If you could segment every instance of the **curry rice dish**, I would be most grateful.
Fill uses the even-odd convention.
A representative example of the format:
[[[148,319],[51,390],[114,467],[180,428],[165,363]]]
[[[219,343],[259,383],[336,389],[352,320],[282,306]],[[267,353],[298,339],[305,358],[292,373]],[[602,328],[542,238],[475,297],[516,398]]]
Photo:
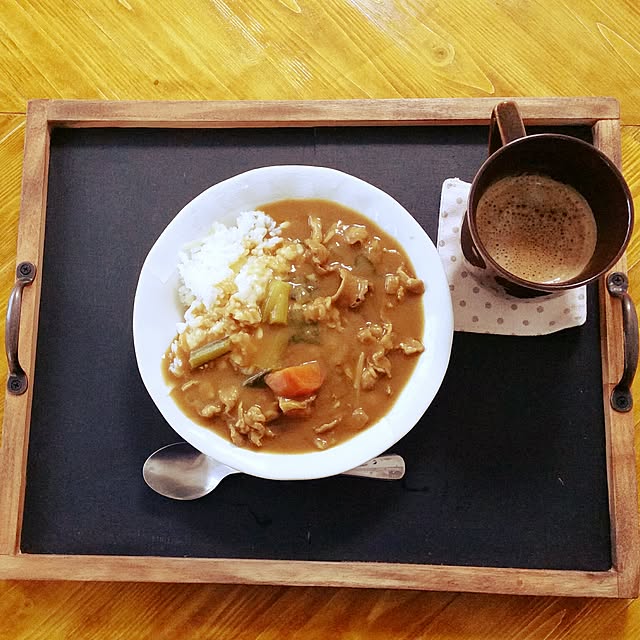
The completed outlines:
[[[187,416],[240,446],[272,452],[297,453],[325,449],[348,439],[379,420],[392,406],[424,349],[421,339],[424,325],[422,298],[425,283],[416,277],[406,253],[390,235],[355,211],[333,202],[322,200],[282,200],[239,215],[234,227],[216,223],[205,238],[185,248],[180,257],[181,286],[179,293],[186,310],[176,336],[163,357],[163,371],[172,388],[172,397]]]

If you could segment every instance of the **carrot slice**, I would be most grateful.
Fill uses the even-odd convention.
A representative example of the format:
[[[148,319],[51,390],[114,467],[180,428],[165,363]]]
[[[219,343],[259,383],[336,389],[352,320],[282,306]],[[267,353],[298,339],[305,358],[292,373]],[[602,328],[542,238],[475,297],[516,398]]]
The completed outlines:
[[[319,389],[325,378],[325,374],[323,369],[317,361],[311,361],[303,364],[288,367],[274,371],[265,376],[265,382],[277,396],[292,398],[311,395]]]

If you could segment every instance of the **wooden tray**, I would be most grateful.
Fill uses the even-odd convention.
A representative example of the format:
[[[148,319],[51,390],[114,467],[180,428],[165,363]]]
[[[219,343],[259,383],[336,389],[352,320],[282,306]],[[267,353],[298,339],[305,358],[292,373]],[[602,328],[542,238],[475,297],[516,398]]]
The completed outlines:
[[[47,246],[69,247],[80,272],[83,239],[59,230],[58,222],[47,211],[58,212],[65,195],[55,175],[78,167],[56,150],[65,145],[65,131],[81,128],[95,129],[95,134],[79,140],[83,150],[102,145],[112,131],[122,148],[130,139],[147,152],[141,156],[156,167],[157,182],[138,188],[157,191],[170,164],[157,155],[154,144],[167,132],[188,129],[187,136],[171,142],[198,153],[198,132],[208,136],[213,149],[216,145],[215,130],[225,136],[226,151],[243,153],[242,143],[236,148],[229,132],[245,141],[276,130],[284,151],[274,159],[257,153],[248,164],[269,164],[287,160],[286,146],[296,139],[297,132],[309,139],[309,132],[349,132],[349,141],[337,134],[331,140],[333,159],[345,171],[358,160],[358,131],[362,132],[363,144],[375,137],[377,156],[367,161],[381,166],[393,159],[393,144],[403,138],[404,152],[413,144],[417,150],[421,142],[410,138],[416,132],[438,129],[446,133],[434,142],[444,150],[443,161],[456,170],[455,146],[450,148],[451,131],[467,132],[476,141],[485,139],[490,112],[497,99],[344,101],[336,102],[119,102],[31,101],[28,108],[23,177],[23,190],[17,254],[17,262],[30,261],[38,267],[36,281],[24,289],[20,338],[20,359],[32,382],[24,395],[6,395],[0,470],[3,480],[0,490],[0,574],[1,578],[263,583],[274,584],[409,588],[417,589],[587,596],[637,597],[640,577],[635,458],[633,449],[634,429],[632,414],[614,412],[608,399],[623,369],[623,336],[620,303],[608,294],[602,283],[593,290],[597,299],[589,313],[600,322],[586,331],[601,351],[595,355],[598,389],[596,403],[602,410],[591,435],[602,431],[602,456],[594,455],[594,477],[602,477],[602,482],[589,486],[591,476],[581,477],[575,492],[587,510],[592,490],[594,503],[604,503],[606,545],[599,539],[600,557],[581,564],[580,555],[589,556],[590,549],[580,549],[580,535],[587,535],[589,517],[580,523],[584,533],[567,532],[566,546],[574,546],[572,535],[578,536],[575,557],[566,562],[550,557],[547,567],[545,549],[528,552],[525,541],[520,550],[496,548],[487,553],[428,549],[429,533],[446,539],[446,529],[429,528],[429,520],[439,515],[432,511],[416,522],[418,510],[411,512],[412,523],[403,523],[403,513],[394,513],[400,527],[412,527],[411,540],[427,540],[415,553],[385,548],[385,534],[375,538],[377,522],[371,517],[367,523],[370,532],[346,527],[353,538],[361,535],[363,548],[374,540],[370,549],[360,554],[356,542],[333,544],[331,534],[312,552],[301,552],[299,542],[283,540],[292,552],[265,553],[259,542],[246,548],[233,546],[231,536],[225,540],[229,552],[204,553],[192,552],[188,541],[163,540],[158,531],[151,535],[144,553],[128,553],[136,544],[121,544],[117,535],[94,527],[92,541],[81,537],[82,526],[64,529],[69,540],[46,542],[48,527],[57,531],[55,521],[70,517],[64,506],[48,499],[61,497],[46,483],[65,482],[51,470],[67,465],[77,491],[83,477],[91,477],[89,469],[76,473],[83,451],[65,451],[65,429],[75,405],[65,405],[65,386],[60,382],[59,395],[50,391],[55,375],[49,371],[58,358],[65,358],[55,350],[57,336],[66,324],[39,312],[50,308],[57,296],[64,304],[63,272],[57,272],[56,254],[47,252]],[[522,99],[517,99],[527,127],[573,127],[592,138],[593,143],[620,165],[619,109],[616,100],[603,98],[559,99]],[[192,517],[201,527],[201,513],[214,503],[199,502],[182,512],[176,502],[167,507],[160,497],[147,493],[140,477],[126,470],[135,488],[125,498],[148,516],[171,508],[176,520]],[[109,508],[107,495],[117,495],[119,487],[109,490],[108,465],[100,495],[85,488],[85,496],[72,513],[89,522],[100,509]],[[403,502],[396,502],[398,488],[381,489],[388,512],[398,504],[409,505],[407,494],[433,508],[433,498],[424,498],[434,486],[420,486],[420,477],[404,486]],[[576,427],[584,418],[573,405],[562,404],[568,434],[562,445],[570,452],[572,439],[581,452],[599,451],[597,446],[577,442]],[[297,493],[299,485],[251,484],[251,478],[236,486],[268,495],[282,491],[292,499],[301,500],[312,493]],[[442,511],[470,540],[482,538],[483,521],[470,523],[452,508]],[[359,487],[344,480],[329,479],[322,485],[304,485],[315,495],[339,495],[345,488],[358,495]],[[545,384],[532,377],[518,392],[521,398],[550,396]],[[461,346],[452,368],[462,369],[460,352],[471,353],[478,346],[463,334],[458,339]],[[112,251],[98,254],[113,270],[127,248],[119,245]],[[556,553],[564,547],[556,541],[564,536],[561,526],[548,532],[548,547]],[[102,168],[106,181],[122,174],[107,154]],[[443,457],[439,500],[445,504],[449,470]],[[489,336],[505,342],[491,342],[481,356],[488,359],[495,346],[516,347],[509,339]],[[150,450],[169,441],[170,431],[165,429],[157,442],[144,441],[140,448]],[[529,544],[538,536],[533,524],[524,522],[520,530]],[[431,413],[434,423],[449,411],[444,400],[439,400]],[[534,358],[538,338],[517,342],[517,348],[528,350]],[[412,164],[412,157],[405,156],[402,171],[422,175]],[[523,417],[523,436],[530,445],[535,438]],[[522,452],[516,438],[509,436],[510,447],[501,450]],[[522,517],[518,495],[513,495],[514,517]],[[150,213],[139,223],[164,225]],[[127,317],[113,331],[129,332]],[[563,338],[551,338],[549,349],[558,348]],[[56,160],[54,173],[49,172],[52,146]],[[145,538],[144,527],[127,539]],[[49,432],[42,427],[45,415],[51,418]],[[450,424],[449,431],[453,439],[460,424]],[[554,509],[569,504],[565,493]],[[152,422],[156,416],[142,413],[144,421]],[[578,398],[578,407],[589,407],[588,401]],[[480,470],[500,474],[488,464]],[[82,229],[91,229],[94,222],[87,219]],[[230,502],[236,495],[229,479]],[[614,269],[625,272],[623,259]],[[175,214],[174,203],[167,203],[166,209]],[[139,471],[140,459],[130,465]],[[394,188],[393,178],[389,178],[388,190]],[[478,514],[467,504],[467,514]],[[423,528],[426,534],[421,538],[415,534]],[[531,455],[543,455],[544,446]],[[121,198],[128,198],[125,184]],[[546,505],[541,503],[539,513],[544,513]],[[122,470],[113,468],[114,478]],[[434,228],[432,221],[429,230],[433,238]],[[72,426],[67,436],[75,437]],[[378,151],[390,149],[390,156]],[[478,164],[480,156],[468,162]],[[421,207],[417,195],[414,207]],[[433,482],[427,470],[424,477]],[[403,137],[402,129],[412,133]],[[52,451],[58,458],[51,462]],[[525,536],[529,524],[531,536]]]

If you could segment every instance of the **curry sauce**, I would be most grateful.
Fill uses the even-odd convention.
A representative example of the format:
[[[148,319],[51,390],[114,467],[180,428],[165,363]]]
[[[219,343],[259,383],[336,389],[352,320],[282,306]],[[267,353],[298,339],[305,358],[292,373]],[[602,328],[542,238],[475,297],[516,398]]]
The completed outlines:
[[[189,417],[239,445],[267,451],[296,453],[328,448],[348,439],[375,423],[389,410],[412,373],[422,348],[424,283],[416,277],[406,253],[392,237],[356,211],[326,200],[284,200],[259,207],[281,228],[282,240],[293,247],[287,273],[272,280],[260,305],[259,319],[233,321],[230,335],[217,335],[215,321],[203,344],[196,347],[179,334],[163,357],[163,371],[173,388],[172,397]],[[207,356],[207,348],[215,356],[203,364],[193,354],[198,349]]]

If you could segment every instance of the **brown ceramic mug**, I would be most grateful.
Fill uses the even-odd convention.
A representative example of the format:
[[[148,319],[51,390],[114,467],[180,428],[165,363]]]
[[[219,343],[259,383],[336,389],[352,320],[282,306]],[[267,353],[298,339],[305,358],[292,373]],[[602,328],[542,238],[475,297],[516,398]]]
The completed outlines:
[[[489,141],[489,156],[474,178],[461,231],[462,250],[470,272],[489,287],[515,297],[526,298],[551,295],[592,282],[609,270],[622,255],[630,239],[634,218],[632,197],[622,174],[608,157],[591,144],[570,136],[546,133],[527,135],[516,103],[503,101],[494,108],[491,117]],[[507,197],[509,190],[523,176],[540,178],[543,192],[549,184],[576,191],[591,210],[592,244],[586,247],[584,260],[570,276],[539,280],[522,275],[536,272],[530,270],[515,273],[504,265],[512,265],[508,235],[498,233],[487,242],[491,221],[485,222],[487,205],[482,203],[483,196],[490,199],[495,212],[496,201],[492,194],[498,190],[508,189],[501,197]],[[542,217],[542,228],[538,221],[532,222],[531,237],[553,232],[543,226],[552,223]],[[550,271],[554,269],[553,260],[564,261],[564,255],[559,255],[557,246],[555,254],[541,256]],[[526,208],[530,203],[518,204],[515,186],[509,206]],[[551,243],[541,242],[534,250],[544,252]],[[479,202],[483,208],[480,232],[478,221]],[[526,246],[529,230],[519,234]],[[562,234],[572,234],[571,229],[563,228]],[[506,246],[497,246],[502,241]]]

